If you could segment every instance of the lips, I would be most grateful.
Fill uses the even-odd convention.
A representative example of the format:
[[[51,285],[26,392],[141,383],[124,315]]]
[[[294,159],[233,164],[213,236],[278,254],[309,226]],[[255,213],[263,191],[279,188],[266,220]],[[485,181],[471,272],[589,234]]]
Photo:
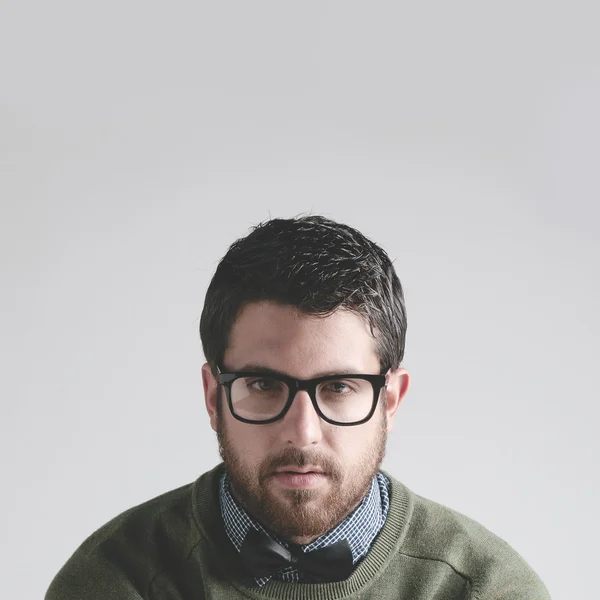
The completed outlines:
[[[283,473],[288,474],[308,474],[312,473],[317,474],[323,474],[323,470],[318,467],[305,467],[301,468],[297,467],[288,466],[277,469],[274,474],[279,474]]]
[[[290,467],[277,470],[273,473],[272,478],[278,485],[284,489],[317,489],[325,485],[329,478],[320,470],[306,470],[306,468],[301,469]]]

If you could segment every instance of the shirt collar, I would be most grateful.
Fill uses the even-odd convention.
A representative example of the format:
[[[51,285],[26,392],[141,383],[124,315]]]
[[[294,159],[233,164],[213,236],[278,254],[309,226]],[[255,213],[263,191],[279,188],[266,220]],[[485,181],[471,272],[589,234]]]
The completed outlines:
[[[384,523],[389,509],[389,480],[380,472],[374,477],[368,492],[359,506],[334,528],[312,542],[301,547],[304,553],[331,545],[345,538],[351,547],[354,565],[365,556]],[[222,518],[227,536],[238,552],[239,552],[247,532],[252,528],[265,533],[285,547],[290,546],[286,541],[265,530],[236,500],[231,493],[227,471],[220,477],[219,494]],[[285,581],[301,581],[302,575],[295,568],[289,567],[280,573],[279,578]],[[269,581],[270,577],[255,580],[261,586]]]

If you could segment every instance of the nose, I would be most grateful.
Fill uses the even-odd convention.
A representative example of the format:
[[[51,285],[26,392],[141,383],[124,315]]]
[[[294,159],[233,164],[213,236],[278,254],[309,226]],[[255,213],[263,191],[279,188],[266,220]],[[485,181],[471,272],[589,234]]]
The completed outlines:
[[[307,391],[298,391],[293,401],[291,406],[282,421],[282,434],[286,444],[292,444],[299,448],[308,447],[319,443],[322,438],[322,422],[313,405],[310,397]]]

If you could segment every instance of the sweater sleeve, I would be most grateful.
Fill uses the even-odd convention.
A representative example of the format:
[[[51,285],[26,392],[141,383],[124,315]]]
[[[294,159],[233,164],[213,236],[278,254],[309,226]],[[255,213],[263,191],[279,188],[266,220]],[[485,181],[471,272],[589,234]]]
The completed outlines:
[[[139,593],[125,576],[109,563],[96,556],[76,554],[65,564],[52,581],[45,595],[45,600],[108,600],[144,600],[144,596]]]
[[[470,600],[551,600],[550,594],[544,584],[535,572],[520,556],[515,553],[511,560],[507,560],[474,579]]]

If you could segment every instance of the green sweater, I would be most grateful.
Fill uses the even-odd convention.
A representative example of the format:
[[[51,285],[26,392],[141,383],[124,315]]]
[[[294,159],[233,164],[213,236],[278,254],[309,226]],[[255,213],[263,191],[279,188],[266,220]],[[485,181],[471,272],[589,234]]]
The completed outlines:
[[[218,497],[218,481],[224,467],[220,464],[193,483],[169,492],[121,514],[92,534],[77,550],[55,577],[46,595],[46,600],[232,600],[240,598],[294,600],[312,599],[329,600],[347,598],[384,600],[549,600],[549,594],[537,575],[509,545],[474,521],[450,509],[414,494],[402,484],[386,473],[391,482],[390,507],[385,523],[366,556],[346,581],[321,584],[291,583],[272,580],[261,588],[246,580],[240,572],[236,552],[224,533]]]

